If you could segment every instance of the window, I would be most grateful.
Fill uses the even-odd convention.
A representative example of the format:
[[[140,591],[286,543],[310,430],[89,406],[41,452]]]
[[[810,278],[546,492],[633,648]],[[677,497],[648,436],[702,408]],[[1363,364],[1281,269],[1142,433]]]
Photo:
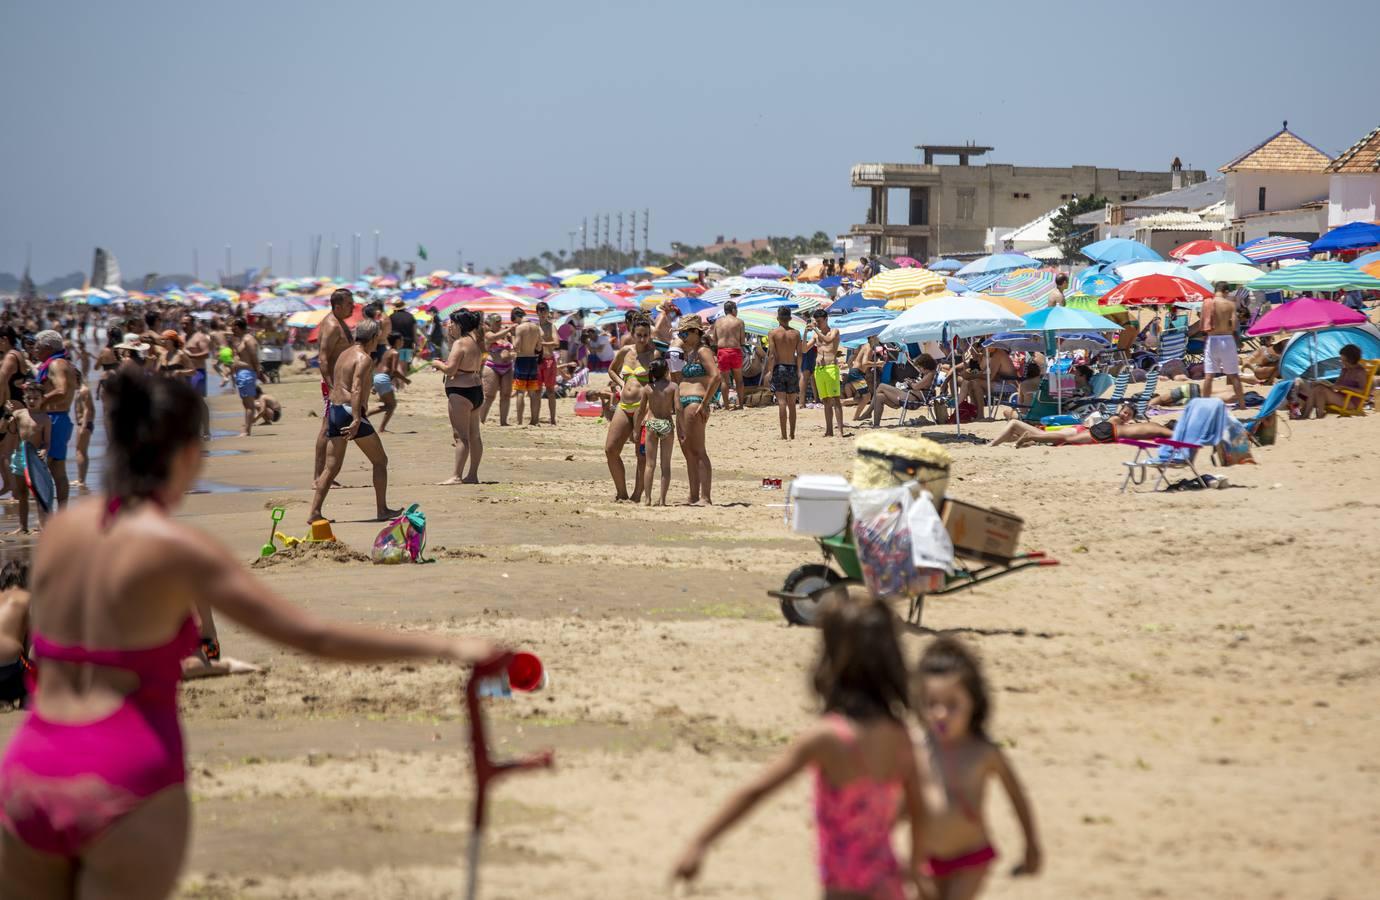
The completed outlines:
[[[976,201],[976,188],[960,188],[957,192],[957,201],[956,216],[957,220],[971,221],[974,217]]]
[[[1262,186],[1258,190],[1258,211],[1266,211],[1266,187]]]

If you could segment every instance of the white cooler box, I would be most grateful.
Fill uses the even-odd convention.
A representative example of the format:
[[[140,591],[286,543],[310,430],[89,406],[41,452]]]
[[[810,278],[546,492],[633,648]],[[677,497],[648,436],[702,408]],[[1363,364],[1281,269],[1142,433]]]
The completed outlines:
[[[850,509],[851,486],[844,477],[836,475],[804,475],[795,479],[790,486],[788,498],[788,516],[792,530],[798,533],[820,536],[830,536],[838,533],[846,527]]]

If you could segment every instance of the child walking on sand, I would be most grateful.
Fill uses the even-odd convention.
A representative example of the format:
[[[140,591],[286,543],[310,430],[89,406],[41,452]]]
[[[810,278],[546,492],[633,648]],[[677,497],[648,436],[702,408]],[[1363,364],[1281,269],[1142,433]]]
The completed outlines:
[[[921,780],[909,734],[901,720],[909,706],[905,671],[891,608],[861,591],[851,591],[829,602],[822,616],[822,648],[813,672],[813,686],[823,705],[823,715],[757,778],[740,789],[698,835],[675,866],[674,877],[687,880],[695,879],[710,845],[761,802],[807,767],[814,770],[819,867],[826,898],[869,898],[873,900],[899,900],[905,896],[905,883],[910,880],[898,863],[889,840],[892,827],[904,806],[911,820],[911,857],[917,866],[922,858],[921,837],[925,816]]]
[[[677,387],[668,378],[668,363],[659,357],[648,365],[650,383],[643,393],[638,417],[645,425],[645,475],[643,480],[646,490],[645,505],[652,506],[652,484],[658,458],[660,462],[660,485],[659,500],[655,505],[666,506],[671,474],[671,458],[676,426]]]
[[[1024,860],[1012,870],[1015,875],[1037,875],[1043,861],[1032,810],[1024,789],[1007,759],[986,733],[990,705],[987,686],[977,660],[961,642],[951,638],[938,638],[925,650],[918,667],[916,699],[922,730],[914,739],[920,755],[919,767],[926,782],[924,844],[928,857],[923,866],[923,873],[933,878],[940,900],[970,900],[980,893],[995,855],[982,813],[988,779],[995,776],[1006,790],[1025,835]]]
[[[45,460],[51,433],[51,423],[48,416],[35,417],[31,410],[41,404],[43,397],[43,388],[38,382],[30,381],[23,385],[22,398],[17,396],[11,399],[9,414],[5,421],[5,427],[17,434],[19,440],[8,461],[14,485],[14,495],[18,502],[19,527],[12,534],[29,534],[29,501],[30,489],[26,479],[29,454],[38,454]],[[40,507],[39,517],[40,526],[47,520]]]

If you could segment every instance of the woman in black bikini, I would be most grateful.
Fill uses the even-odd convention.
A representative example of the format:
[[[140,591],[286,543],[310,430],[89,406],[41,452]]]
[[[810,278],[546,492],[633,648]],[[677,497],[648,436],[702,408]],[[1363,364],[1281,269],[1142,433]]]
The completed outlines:
[[[483,453],[480,411],[484,398],[481,379],[483,355],[481,319],[479,314],[466,310],[451,313],[447,326],[447,335],[450,340],[450,351],[446,361],[433,360],[431,365],[444,374],[449,416],[456,442],[456,458],[454,476],[439,484],[478,483],[477,472]]]
[[[27,378],[28,364],[20,350],[21,340],[19,333],[12,325],[0,326],[0,390],[5,391],[0,398],[0,420],[8,419],[8,403],[11,399],[22,398],[22,384]],[[8,460],[18,445],[18,432],[7,428],[0,436],[0,460]],[[9,466],[0,466],[0,485],[17,497],[20,490],[28,491],[22,480],[15,481]]]

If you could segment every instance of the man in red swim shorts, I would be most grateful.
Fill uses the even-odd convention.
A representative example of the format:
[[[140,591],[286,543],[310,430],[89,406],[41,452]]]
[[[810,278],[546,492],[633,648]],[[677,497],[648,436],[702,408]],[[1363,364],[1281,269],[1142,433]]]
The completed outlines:
[[[737,316],[737,304],[732,299],[724,303],[724,314],[713,323],[713,334],[717,351],[717,364],[723,379],[724,408],[728,408],[730,390],[737,388],[737,409],[744,409],[745,390],[742,371],[744,359],[743,349],[745,337],[745,325]]]

